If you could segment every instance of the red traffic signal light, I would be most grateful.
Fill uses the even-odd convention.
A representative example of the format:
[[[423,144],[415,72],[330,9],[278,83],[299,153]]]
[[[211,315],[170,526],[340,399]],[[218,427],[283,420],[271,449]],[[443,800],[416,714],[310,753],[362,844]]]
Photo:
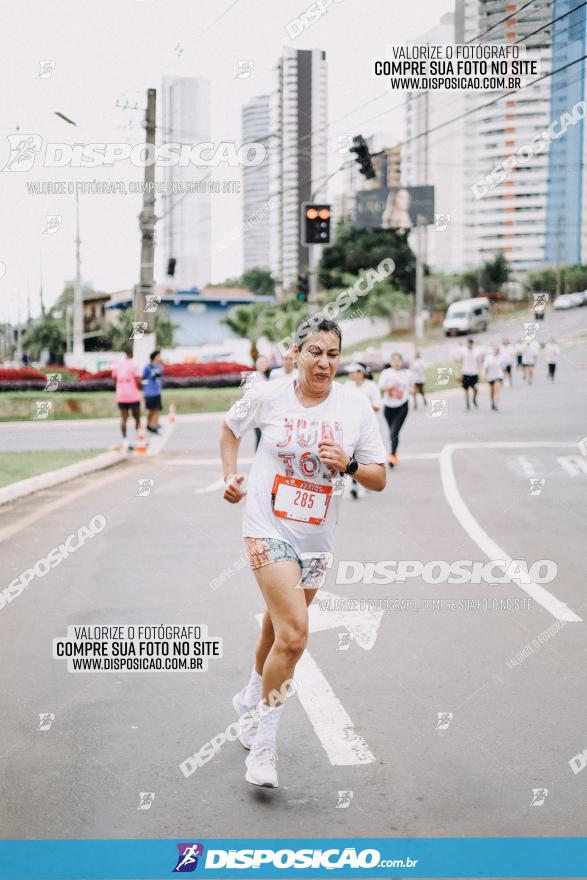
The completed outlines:
[[[330,205],[309,203],[302,203],[301,231],[302,235],[302,246],[317,244],[330,244],[330,229],[331,209]]]

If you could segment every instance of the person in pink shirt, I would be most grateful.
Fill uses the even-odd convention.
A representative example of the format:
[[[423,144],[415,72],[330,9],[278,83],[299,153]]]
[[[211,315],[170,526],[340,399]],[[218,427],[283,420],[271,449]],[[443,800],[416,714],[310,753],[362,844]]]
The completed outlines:
[[[124,445],[128,447],[127,434],[127,422],[130,409],[134,418],[136,431],[140,426],[140,404],[141,372],[132,355],[132,347],[127,347],[126,352],[126,358],[116,363],[112,369],[112,375],[116,385],[116,399],[121,416],[121,432],[123,437]]]

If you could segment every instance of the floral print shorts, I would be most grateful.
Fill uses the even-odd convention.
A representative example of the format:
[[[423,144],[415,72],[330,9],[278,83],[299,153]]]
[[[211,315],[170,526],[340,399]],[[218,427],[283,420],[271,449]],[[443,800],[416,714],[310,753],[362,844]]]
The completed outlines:
[[[301,559],[290,544],[280,539],[274,538],[259,538],[245,537],[244,540],[250,564],[253,571],[272,563],[284,560],[290,560],[298,563],[302,572],[300,583],[300,588],[316,589],[322,586],[328,565],[328,554],[323,554],[312,557]]]

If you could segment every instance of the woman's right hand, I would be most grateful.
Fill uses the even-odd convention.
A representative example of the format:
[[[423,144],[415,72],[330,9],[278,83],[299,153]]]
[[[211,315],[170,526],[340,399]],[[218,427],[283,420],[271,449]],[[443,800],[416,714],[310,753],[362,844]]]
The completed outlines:
[[[242,498],[247,494],[245,490],[241,488],[246,478],[244,474],[228,474],[225,479],[225,490],[223,496],[224,499],[230,503],[235,504],[241,501]]]

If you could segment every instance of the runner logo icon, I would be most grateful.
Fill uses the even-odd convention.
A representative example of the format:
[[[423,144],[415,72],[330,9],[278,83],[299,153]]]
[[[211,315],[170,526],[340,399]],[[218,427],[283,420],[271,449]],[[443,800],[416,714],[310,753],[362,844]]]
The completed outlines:
[[[204,846],[200,843],[176,843],[178,851],[178,860],[173,872],[183,873],[192,872],[196,869],[198,862],[198,857],[203,855]]]

